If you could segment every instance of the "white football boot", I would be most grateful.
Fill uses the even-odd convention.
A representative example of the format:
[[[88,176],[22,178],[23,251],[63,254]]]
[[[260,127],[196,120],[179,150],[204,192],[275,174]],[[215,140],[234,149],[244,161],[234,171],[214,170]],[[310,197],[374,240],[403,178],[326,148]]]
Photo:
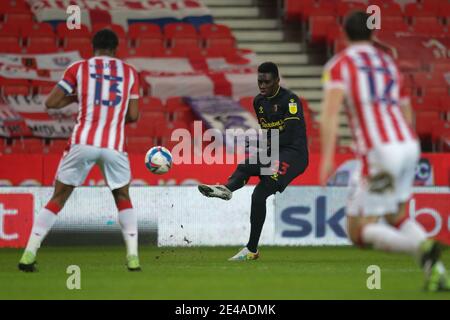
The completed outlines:
[[[259,255],[259,251],[258,251],[255,253],[249,251],[247,247],[242,248],[237,254],[227,260],[230,261],[239,261],[254,260],[258,259]]]
[[[206,185],[202,184],[198,186],[198,189],[204,196],[209,197],[214,197],[219,198],[225,200],[230,200],[232,197],[232,193],[228,188],[223,185]]]

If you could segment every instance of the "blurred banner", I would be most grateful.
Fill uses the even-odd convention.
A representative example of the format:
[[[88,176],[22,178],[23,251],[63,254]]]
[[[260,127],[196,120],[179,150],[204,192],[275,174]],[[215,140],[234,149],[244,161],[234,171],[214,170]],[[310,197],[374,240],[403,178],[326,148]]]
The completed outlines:
[[[257,75],[256,67],[258,63],[254,52],[247,50],[238,50],[235,55],[225,57],[208,58],[202,57],[198,57],[194,59],[182,58],[153,58],[136,57],[126,59],[126,62],[136,67],[137,71],[141,73],[141,77],[143,81],[142,85],[149,88],[149,94],[164,100],[173,96],[184,96],[199,97],[219,95],[228,96],[238,99],[242,97],[256,95],[258,92],[256,83]]]
[[[31,137],[29,136],[48,138],[69,138],[76,123],[76,117],[78,110],[78,105],[73,103],[68,106],[61,109],[55,109],[48,112],[45,108],[44,103],[45,96],[37,94],[30,96],[9,96],[4,98],[5,103],[0,102],[0,136],[9,137]]]
[[[25,79],[32,80],[51,81],[55,82],[59,81],[63,74],[63,71],[71,64],[81,59],[78,51],[69,51],[71,52],[66,52],[47,54],[0,54],[0,76],[5,78],[16,79]]]
[[[202,23],[212,22],[212,17],[209,9],[199,0],[129,0],[125,1],[121,0],[96,1],[86,0],[72,0],[69,4],[79,6],[81,10],[81,23],[90,26],[96,23],[112,23],[121,25],[126,28],[128,23],[137,22],[148,22],[164,24],[170,22],[190,21]],[[38,21],[64,21],[68,18],[66,12],[69,1],[57,0],[53,1],[39,0],[28,0],[31,8]]]
[[[166,187],[131,187],[130,192],[134,208],[138,215],[140,239],[148,238],[150,234],[156,235],[154,243],[160,246],[206,246],[227,245],[240,246],[246,244],[250,230],[250,203],[253,187],[247,186],[234,193],[231,201],[225,202],[219,199],[205,199],[198,191],[196,187]],[[260,245],[347,245],[345,205],[348,188],[330,187],[302,187],[290,186],[282,193],[270,197],[267,201],[267,215],[261,238]],[[109,189],[102,187],[77,188],[58,216],[58,219],[45,244],[63,245],[68,243],[68,238],[75,239],[69,244],[98,244],[98,238],[120,239],[121,234],[117,219],[117,211]],[[35,188],[14,187],[16,188],[0,188],[0,247],[25,247],[35,216],[52,196],[52,188],[33,187]],[[450,232],[448,227],[450,223],[450,188],[416,187],[414,197],[408,202],[407,213],[424,226],[429,236],[450,245]]]

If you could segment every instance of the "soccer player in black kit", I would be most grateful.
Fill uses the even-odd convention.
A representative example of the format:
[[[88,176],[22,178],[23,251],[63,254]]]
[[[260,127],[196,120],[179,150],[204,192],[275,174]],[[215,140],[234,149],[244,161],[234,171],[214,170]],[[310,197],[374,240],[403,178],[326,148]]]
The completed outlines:
[[[199,191],[207,197],[215,197],[230,201],[233,192],[244,186],[251,176],[258,176],[261,180],[256,186],[252,194],[250,219],[251,227],[250,237],[247,245],[234,256],[228,260],[232,261],[253,260],[259,258],[258,244],[266,215],[266,199],[277,192],[283,192],[290,182],[306,170],[308,163],[308,154],[306,130],[301,101],[295,94],[279,85],[280,80],[277,65],[271,62],[264,62],[258,68],[258,85],[260,92],[254,99],[253,104],[258,121],[262,129],[273,129],[278,130],[279,146],[279,161],[277,161],[272,175],[261,175],[261,167],[269,167],[270,163],[266,165],[259,161],[251,161],[247,159],[239,164],[225,185],[198,185]]]

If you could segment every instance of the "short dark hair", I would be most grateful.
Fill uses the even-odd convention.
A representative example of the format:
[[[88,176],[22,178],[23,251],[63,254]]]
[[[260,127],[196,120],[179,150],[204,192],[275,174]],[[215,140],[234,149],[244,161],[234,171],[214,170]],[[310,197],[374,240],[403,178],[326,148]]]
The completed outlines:
[[[260,64],[258,68],[258,73],[271,73],[275,79],[279,77],[279,73],[278,68],[276,64],[272,62],[265,62],[261,64]]]
[[[346,18],[344,24],[344,28],[347,35],[350,41],[358,41],[371,40],[372,30],[367,27],[367,22],[369,15],[363,11],[356,11],[349,14]]]
[[[118,44],[118,38],[115,32],[109,29],[102,29],[95,34],[92,40],[92,43],[94,51],[99,49],[104,50],[114,50],[117,48]]]

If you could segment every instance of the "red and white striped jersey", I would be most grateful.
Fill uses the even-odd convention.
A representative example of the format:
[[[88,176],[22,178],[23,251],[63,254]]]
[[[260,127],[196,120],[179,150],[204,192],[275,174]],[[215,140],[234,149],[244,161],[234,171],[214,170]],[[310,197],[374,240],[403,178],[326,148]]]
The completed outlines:
[[[383,144],[398,143],[417,139],[411,128],[407,123],[400,109],[402,100],[409,99],[404,90],[402,77],[397,67],[390,56],[371,45],[352,45],[334,57],[326,64],[323,77],[325,91],[329,88],[342,88],[345,92],[346,105],[352,131],[356,144],[356,151],[361,154],[365,154],[371,149]]]
[[[77,93],[79,104],[78,118],[70,140],[70,144],[80,144],[113,149],[123,152],[125,116],[127,112],[129,99],[139,99],[139,83],[137,73],[133,67],[116,58],[105,56],[97,56],[90,59],[76,62],[68,67],[58,85],[66,94]]]

